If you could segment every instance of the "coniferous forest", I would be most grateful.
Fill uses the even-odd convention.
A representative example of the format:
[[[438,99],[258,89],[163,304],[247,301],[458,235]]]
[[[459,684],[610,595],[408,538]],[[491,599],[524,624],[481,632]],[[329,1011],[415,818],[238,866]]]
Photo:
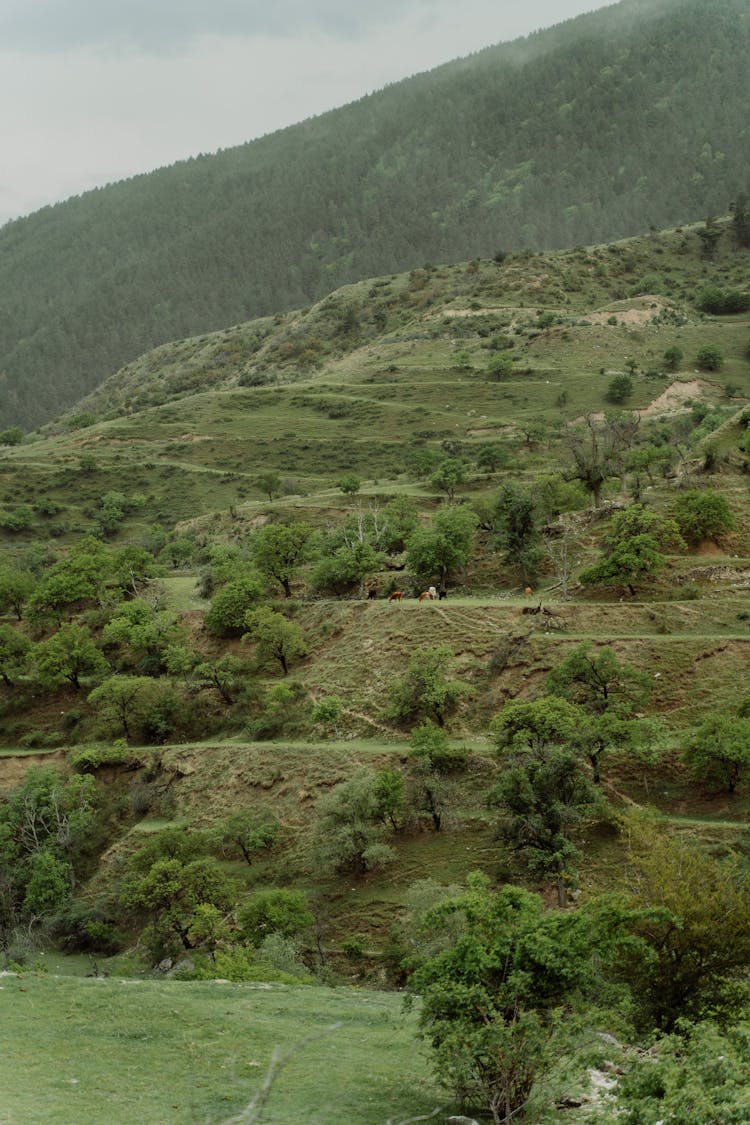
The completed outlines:
[[[544,249],[590,243],[723,213],[748,182],[747,90],[750,86],[750,14],[746,0],[625,0],[620,4],[406,80],[349,105],[243,146],[177,164],[67,201],[6,225],[0,233],[0,423],[28,428],[50,419],[147,347],[308,303],[345,282],[434,262],[449,262],[519,248]]]

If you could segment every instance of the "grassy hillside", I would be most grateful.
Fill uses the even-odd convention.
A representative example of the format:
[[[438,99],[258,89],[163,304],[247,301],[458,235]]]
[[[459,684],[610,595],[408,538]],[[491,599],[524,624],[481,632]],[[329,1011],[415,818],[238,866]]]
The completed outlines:
[[[611,239],[725,211],[747,183],[745,96],[748,80],[748,15],[745,0],[627,0],[512,44],[501,45],[407,80],[341,109],[216,156],[203,156],[42,210],[0,230],[0,283],[5,297],[0,326],[0,426],[40,424],[70,406],[122,365],[152,346],[317,301],[337,286],[374,275],[520,247],[540,249]],[[226,337],[230,357],[248,358],[263,342],[262,323],[249,335]]]
[[[495,886],[518,881],[555,903],[555,879],[529,865],[506,835],[490,795],[509,768],[491,723],[510,704],[544,700],[553,673],[583,645],[645,675],[649,690],[625,713],[629,724],[647,723],[645,741],[609,746],[602,760],[601,809],[570,831],[581,854],[569,877],[584,905],[606,890],[632,891],[620,816],[649,814],[660,838],[698,842],[711,857],[745,859],[750,801],[746,762],[735,781],[697,773],[684,753],[710,716],[742,719],[750,651],[749,312],[707,313],[718,298],[743,306],[750,287],[750,260],[724,220],[709,258],[702,224],[600,246],[418,269],[345,287],[308,309],[162,347],[124,368],[62,419],[3,453],[0,462],[0,599],[0,818],[12,828],[0,837],[0,937],[8,959],[74,949],[115,977],[190,953],[194,973],[269,976],[269,991],[200,982],[66,982],[29,976],[2,981],[19,1022],[32,999],[47,1021],[26,1020],[18,1043],[35,1045],[43,1112],[78,1097],[74,1119],[98,1120],[103,1092],[123,1118],[163,1120],[219,1120],[250,1100],[259,1083],[234,1060],[265,1063],[271,1045],[340,1018],[350,1033],[340,1049],[333,1033],[297,1055],[269,1101],[268,1120],[401,1121],[442,1106],[394,997],[271,985],[281,971],[385,989],[405,984],[404,957],[420,947],[419,901],[481,869]],[[176,840],[195,846],[217,881],[215,931],[159,931],[165,903],[137,897],[143,857]],[[381,852],[379,861],[335,862],[330,801],[375,777],[404,788],[404,802],[353,823]],[[667,534],[652,570],[587,582],[622,520],[680,519],[685,541]],[[259,891],[301,893],[311,910],[293,948],[249,938],[241,919]],[[414,676],[413,658],[442,652],[455,705],[398,712],[394,690]],[[264,533],[309,527],[309,550],[291,572],[289,598],[278,575],[258,578]],[[466,558],[420,567],[414,544],[456,514],[476,526]],[[600,498],[579,479],[575,451],[622,432],[628,440],[607,464]],[[86,1022],[106,1017],[113,1041],[107,1086],[83,1068]],[[273,839],[246,856],[221,828],[237,812],[277,821]],[[297,630],[304,648],[290,654],[288,672],[253,630],[264,613]],[[414,748],[425,715],[444,725],[446,766],[427,769]],[[239,580],[249,583],[249,616],[226,628],[211,615]],[[700,534],[681,509],[694,496],[720,503],[724,526]],[[366,545],[365,566],[331,582],[319,568]],[[55,644],[75,634],[86,659],[72,668],[49,663]],[[136,703],[108,709],[96,686],[134,685]],[[116,1076],[130,1067],[132,1041],[149,1063],[127,1095]],[[41,838],[57,823],[40,876],[27,825]],[[51,1037],[65,1017],[71,1051],[50,1062]],[[30,1120],[26,1094],[11,1082],[11,1112]],[[587,1083],[585,1067],[564,1078],[564,1095]],[[524,511],[531,522],[525,551],[514,550]],[[211,1060],[205,1087],[190,1065],[197,1058]],[[443,600],[417,600],[432,583],[448,592]],[[630,380],[623,401],[612,401],[614,380]],[[41,817],[51,769],[57,795]],[[591,1025],[615,1030],[614,1008]],[[336,1105],[324,1101],[336,1066]],[[165,1077],[149,1094],[151,1064]],[[128,1005],[138,990],[141,1024]],[[546,1121],[559,1113],[547,1096]],[[27,590],[13,602],[13,581]]]

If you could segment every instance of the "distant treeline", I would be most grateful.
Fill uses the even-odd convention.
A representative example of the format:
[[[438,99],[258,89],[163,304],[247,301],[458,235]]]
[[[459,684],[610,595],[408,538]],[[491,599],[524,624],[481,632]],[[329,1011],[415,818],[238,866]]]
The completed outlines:
[[[747,92],[750,87],[750,6],[747,0],[630,0],[396,84],[370,97],[238,148],[192,159],[49,207],[0,229],[0,425],[36,426],[71,405],[127,361],[156,344],[309,303],[347,281],[389,273],[425,263],[491,256],[503,248],[546,248],[602,241],[724,212],[750,176]]]

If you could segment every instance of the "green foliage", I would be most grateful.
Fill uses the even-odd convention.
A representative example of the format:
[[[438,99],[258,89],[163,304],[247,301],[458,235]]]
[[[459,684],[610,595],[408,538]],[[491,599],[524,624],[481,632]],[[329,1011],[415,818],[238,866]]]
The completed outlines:
[[[210,836],[214,844],[219,847],[223,855],[241,855],[247,864],[251,867],[255,852],[270,850],[277,841],[281,827],[276,817],[269,813],[257,814],[245,809],[240,809],[214,825]]]
[[[5,565],[0,568],[0,613],[6,613],[12,609],[19,621],[22,617],[24,607],[34,590],[36,583],[32,574],[27,570],[23,570]]]
[[[388,864],[395,858],[393,850],[385,841],[388,835],[387,823],[392,820],[395,811],[394,800],[398,795],[390,776],[384,778],[373,770],[363,769],[350,780],[339,784],[318,800],[316,834],[318,857],[323,866],[340,873],[347,872],[359,876]]]
[[[413,723],[421,719],[433,721],[442,727],[461,699],[471,694],[472,689],[465,683],[449,679],[450,668],[454,658],[448,645],[417,648],[410,658],[406,674],[403,679],[393,685],[390,694],[389,714],[398,721]]]
[[[145,676],[116,675],[107,679],[89,694],[88,701],[102,724],[110,733],[116,736],[123,734],[128,741],[142,741],[148,743],[163,743],[175,730],[184,712],[184,707],[177,691],[171,683]]]
[[[637,927],[648,948],[625,959],[623,972],[631,985],[640,1026],[671,1032],[681,1018],[731,1021],[749,1000],[746,967],[750,960],[750,888],[745,870],[734,859],[720,860],[702,850],[699,845],[682,837],[669,837],[655,825],[630,819],[626,825],[630,848],[630,883],[635,889],[635,905],[651,911]]]
[[[690,544],[695,545],[704,539],[716,540],[735,528],[735,521],[724,494],[715,491],[688,490],[680,495],[674,507],[674,519],[684,539]]]
[[[11,446],[20,445],[23,441],[25,436],[24,432],[20,427],[14,426],[0,432],[0,445],[7,445]]]
[[[514,372],[513,357],[507,352],[503,352],[493,356],[490,360],[487,367],[487,375],[490,380],[495,381],[502,381],[510,377]]]
[[[722,369],[724,362],[724,354],[720,346],[713,344],[707,344],[698,349],[696,356],[696,361],[697,365],[700,370],[714,372]]]
[[[124,908],[141,912],[150,920],[147,926],[152,954],[155,961],[179,949],[189,950],[202,947],[207,939],[209,948],[214,943],[215,929],[205,927],[205,905],[211,906],[222,916],[231,909],[235,896],[234,885],[211,858],[199,858],[184,862],[177,858],[163,858],[155,861],[144,874],[133,878],[123,890],[122,903]]]
[[[79,773],[94,773],[102,767],[119,767],[127,764],[130,759],[127,745],[124,740],[117,739],[111,746],[87,746],[69,753],[68,760],[75,771]]]
[[[716,713],[706,717],[685,743],[684,760],[697,778],[732,794],[750,766],[750,720]]]
[[[233,581],[227,582],[215,595],[205,618],[206,627],[213,634],[221,637],[241,635],[244,629],[246,614],[251,610],[262,594],[262,580],[256,573],[246,573]]]
[[[309,909],[306,896],[303,892],[279,888],[266,888],[253,893],[239,911],[238,919],[241,932],[247,940],[257,947],[271,934],[279,934],[286,938],[296,938],[313,924],[314,918]]]
[[[663,354],[664,366],[667,371],[672,372],[678,371],[684,357],[684,353],[680,347],[676,345],[671,345]]]
[[[542,557],[537,500],[534,490],[514,482],[509,482],[502,489],[495,500],[491,544],[505,550],[508,561],[518,565],[525,584],[535,580]]]
[[[466,480],[466,467],[461,459],[454,457],[445,457],[438,464],[429,477],[429,482],[432,488],[445,493],[451,502],[454,498],[456,489]]]
[[[266,578],[277,582],[281,585],[286,597],[291,597],[291,583],[298,569],[305,563],[311,560],[315,553],[315,537],[313,528],[305,523],[288,524],[278,523],[269,523],[255,532],[250,540],[250,544],[253,560],[259,572]]]
[[[282,494],[283,490],[282,482],[280,476],[274,472],[271,471],[260,474],[256,479],[256,487],[271,501]]]
[[[581,572],[579,578],[581,582],[594,585],[617,585],[626,586],[634,596],[636,584],[654,577],[661,571],[666,561],[664,549],[684,549],[685,545],[675,521],[662,517],[639,504],[635,504],[615,515],[610,530],[602,540],[603,554],[599,562]]]
[[[618,1120],[627,1125],[656,1125],[661,1121],[673,1122],[677,1125],[689,1125],[693,1122],[741,1123],[750,1117],[750,1091],[747,1084],[747,1074],[750,1063],[750,1029],[746,1024],[721,1030],[709,1021],[695,1024],[682,1020],[676,1033],[659,1039],[646,1054],[632,1057],[617,1084],[616,1097]]]
[[[698,307],[703,311],[713,315],[729,315],[744,312],[750,309],[750,293],[736,290],[725,290],[717,286],[711,286],[704,289],[700,295],[698,303]]]
[[[628,374],[618,374],[611,379],[607,389],[606,397],[609,402],[616,404],[621,404],[631,397],[634,389],[633,379]]]
[[[0,799],[0,944],[7,946],[10,935],[20,923],[33,923],[61,907],[71,894],[75,876],[83,870],[96,837],[98,799],[93,778],[76,776],[66,779],[53,767],[32,767],[21,784]]]
[[[348,474],[338,480],[337,485],[344,495],[352,496],[359,492],[361,488],[361,481],[355,474]]]
[[[462,895],[444,900],[427,913],[422,926],[446,943],[439,950],[417,958],[409,988],[421,996],[420,1030],[431,1047],[435,1069],[440,1080],[467,1110],[489,1115],[494,1123],[517,1121],[536,1084],[557,1054],[556,1040],[571,1005],[595,985],[594,964],[618,943],[623,914],[615,909],[595,903],[571,913],[546,911],[540,898],[510,884],[493,893],[485,876],[475,872]]]
[[[275,611],[266,606],[262,606],[257,609],[246,611],[245,624],[248,631],[243,636],[243,640],[248,639],[256,644],[256,655],[260,661],[273,661],[279,663],[284,675],[288,674],[290,664],[304,657],[308,651],[300,628],[282,614]]]
[[[331,555],[323,558],[316,564],[310,579],[312,587],[316,590],[339,595],[357,588],[361,597],[364,595],[364,583],[368,576],[376,572],[383,564],[384,555],[366,541],[354,540],[353,542],[341,544]]]
[[[437,511],[430,528],[417,528],[406,541],[407,565],[420,582],[438,580],[443,586],[448,578],[469,561],[473,549],[475,532],[478,521],[474,512],[463,506],[450,507]]]
[[[27,665],[27,657],[32,643],[24,635],[7,623],[2,623],[0,627],[0,677],[7,686],[12,687],[24,672]]]
[[[96,682],[104,678],[109,670],[109,665],[86,628],[72,623],[61,625],[59,630],[49,638],[35,645],[29,655],[32,668],[40,683],[47,687],[56,688],[68,683],[77,690],[81,688],[83,679]]]

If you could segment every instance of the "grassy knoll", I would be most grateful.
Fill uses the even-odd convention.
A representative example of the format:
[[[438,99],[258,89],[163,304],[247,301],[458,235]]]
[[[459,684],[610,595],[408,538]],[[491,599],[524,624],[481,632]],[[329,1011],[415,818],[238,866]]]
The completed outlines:
[[[68,978],[28,973],[1,978],[5,1047],[0,1058],[0,1121],[64,1125],[151,1125],[188,1122],[217,1123],[240,1111],[257,1093],[274,1047],[285,1050],[310,1037],[278,1076],[264,1114],[265,1122],[377,1125],[427,1112],[445,1103],[445,1095],[435,1087],[414,1035],[415,1016],[404,1013],[400,995],[327,988]]]

